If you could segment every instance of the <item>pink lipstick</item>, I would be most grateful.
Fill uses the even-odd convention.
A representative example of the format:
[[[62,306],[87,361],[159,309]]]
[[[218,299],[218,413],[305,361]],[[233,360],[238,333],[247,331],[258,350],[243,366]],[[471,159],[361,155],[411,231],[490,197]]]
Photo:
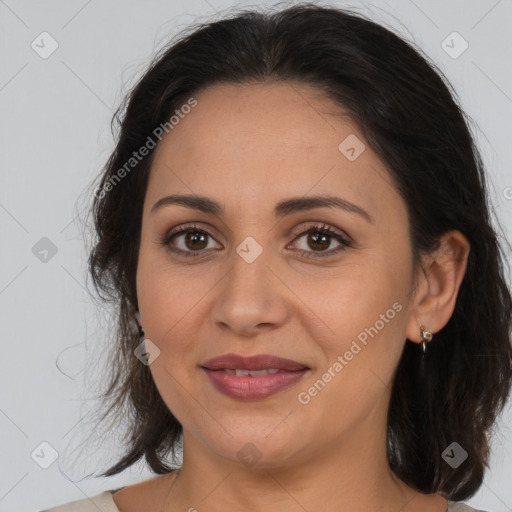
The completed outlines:
[[[220,392],[233,398],[249,400],[265,398],[291,386],[300,380],[310,369],[307,365],[291,360],[267,354],[245,357],[234,354],[226,354],[207,361],[200,366],[208,377],[213,386]]]

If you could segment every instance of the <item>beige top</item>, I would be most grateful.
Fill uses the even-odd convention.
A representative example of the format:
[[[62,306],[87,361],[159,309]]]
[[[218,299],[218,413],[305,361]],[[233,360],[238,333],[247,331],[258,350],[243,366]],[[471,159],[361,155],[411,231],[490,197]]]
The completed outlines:
[[[102,493],[90,498],[76,501],[61,505],[41,512],[120,512],[113,499],[113,494],[121,489],[103,491]],[[448,500],[448,507],[446,512],[487,512],[472,508],[468,505],[462,502],[454,502]]]

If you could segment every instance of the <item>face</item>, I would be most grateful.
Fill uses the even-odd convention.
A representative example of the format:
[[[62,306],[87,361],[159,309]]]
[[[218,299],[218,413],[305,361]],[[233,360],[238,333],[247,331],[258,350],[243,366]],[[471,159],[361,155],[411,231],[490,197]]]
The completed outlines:
[[[404,345],[411,314],[413,275],[406,205],[394,187],[388,171],[353,124],[335,104],[310,87],[280,83],[269,85],[217,85],[194,96],[198,104],[176,124],[157,147],[145,199],[137,277],[139,309],[146,336],[161,351],[149,368],[163,400],[184,429],[185,448],[240,464],[247,449],[263,468],[302,461],[349,446],[355,436],[368,437],[367,442],[382,442],[392,378]],[[251,388],[250,376],[233,376],[223,371],[220,380],[231,381],[236,397],[220,391],[202,367],[209,359],[226,354],[246,356],[268,354],[296,361],[307,370],[295,373],[280,371],[273,382],[290,384],[266,395],[258,394],[273,377],[267,375]],[[220,211],[208,212],[170,201],[152,210],[157,201],[171,195],[203,196],[218,204]],[[338,198],[345,207],[293,202],[274,211],[284,201],[328,196]],[[255,392],[242,398],[235,390],[245,386]]]

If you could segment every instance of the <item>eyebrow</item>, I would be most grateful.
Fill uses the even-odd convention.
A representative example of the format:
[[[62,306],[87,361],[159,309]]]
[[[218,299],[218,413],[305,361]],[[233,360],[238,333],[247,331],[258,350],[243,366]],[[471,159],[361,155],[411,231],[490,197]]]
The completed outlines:
[[[339,197],[333,196],[319,195],[321,196],[296,197],[287,199],[277,203],[274,209],[274,214],[277,219],[298,212],[306,211],[317,208],[339,208],[351,213],[356,213],[372,224],[374,221],[373,217],[361,207]],[[190,195],[169,195],[158,200],[153,206],[150,213],[152,213],[168,205],[179,205],[217,216],[223,216],[225,211],[222,205],[214,200],[204,196]]]

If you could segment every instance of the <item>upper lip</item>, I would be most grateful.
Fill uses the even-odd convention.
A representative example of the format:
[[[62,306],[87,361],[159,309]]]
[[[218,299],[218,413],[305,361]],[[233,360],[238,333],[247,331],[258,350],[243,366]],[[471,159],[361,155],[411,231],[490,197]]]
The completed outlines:
[[[245,357],[237,354],[224,354],[204,362],[201,366],[211,370],[232,369],[243,369],[256,371],[266,369],[279,369],[291,371],[295,371],[305,369],[309,369],[309,367],[296,361],[269,354],[263,354]]]

